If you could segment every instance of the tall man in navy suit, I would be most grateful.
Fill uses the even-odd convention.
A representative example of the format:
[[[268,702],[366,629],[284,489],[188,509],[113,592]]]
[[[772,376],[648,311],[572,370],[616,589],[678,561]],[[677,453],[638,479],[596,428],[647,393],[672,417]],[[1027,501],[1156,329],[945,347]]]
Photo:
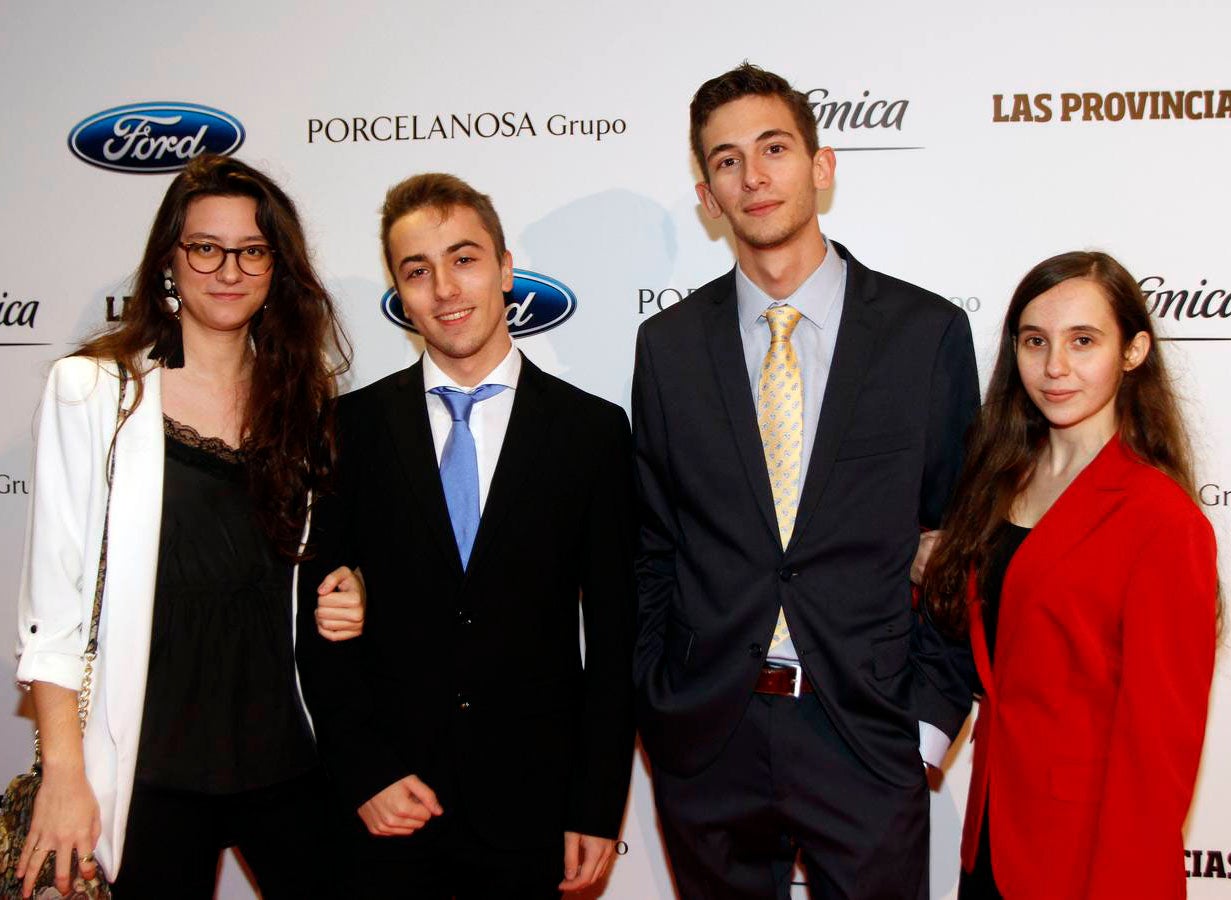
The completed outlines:
[[[544,898],[592,885],[611,863],[628,790],[633,742],[631,667],[635,589],[632,563],[636,537],[630,429],[622,409],[542,372],[514,346],[507,327],[504,294],[513,284],[512,259],[490,199],[451,175],[421,175],[393,187],[386,198],[382,226],[385,255],[404,308],[427,346],[418,363],[341,399],[339,407],[340,489],[313,511],[319,546],[314,568],[345,558],[364,573],[369,597],[364,635],[346,648],[319,638],[312,622],[312,597],[301,603],[298,652],[322,758],[356,818],[360,847],[352,895],[427,898]],[[579,649],[579,600],[584,613],[585,660]],[[299,584],[319,583],[310,571]]]
[[[641,326],[633,387],[633,421],[642,514],[638,569],[639,615],[634,667],[641,731],[652,762],[656,801],[678,886],[683,898],[785,898],[796,851],[802,855],[814,898],[926,898],[929,806],[924,760],[937,765],[970,709],[961,658],[912,609],[908,572],[923,528],[937,528],[960,466],[964,433],[978,406],[978,383],[969,325],[963,312],[937,295],[864,267],[845,247],[821,234],[816,193],[832,186],[835,152],[818,146],[816,123],[806,99],[778,76],[746,64],[701,86],[691,106],[693,150],[704,177],[696,191],[707,215],[726,218],[734,234],[738,266]]]

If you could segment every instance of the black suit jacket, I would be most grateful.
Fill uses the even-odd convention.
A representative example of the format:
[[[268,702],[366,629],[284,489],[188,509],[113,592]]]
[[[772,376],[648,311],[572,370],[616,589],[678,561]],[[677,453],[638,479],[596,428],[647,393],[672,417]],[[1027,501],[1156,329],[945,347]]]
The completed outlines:
[[[439,800],[498,847],[558,844],[565,829],[613,838],[618,832],[627,795],[634,734],[630,675],[635,597],[633,558],[636,536],[629,422],[620,408],[555,379],[524,359],[511,415],[467,570],[463,573],[445,502],[427,414],[421,362],[339,400],[340,480],[338,493],[319,502],[313,514],[318,556],[300,572],[299,653],[303,683],[323,760],[352,810],[408,773],[418,774],[430,787],[449,786]],[[363,637],[334,645],[320,638],[313,624],[314,586],[330,568],[343,563],[362,569],[369,595]],[[579,651],[579,594],[584,612],[585,666]]]
[[[842,246],[831,242],[848,264],[840,328],[792,539],[782,549],[739,331],[734,271],[644,323],[639,332],[633,388],[633,420],[642,513],[638,568],[639,616],[634,668],[643,738],[654,764],[687,776],[714,759],[742,716],[767,653],[779,607],[784,608],[794,644],[821,702],[852,749],[874,770],[893,783],[919,783],[918,720],[926,721],[955,736],[971,704],[954,651],[913,612],[908,574],[921,527],[937,527],[961,465],[964,434],[978,407],[978,379],[966,314],[945,299],[860,265]]]

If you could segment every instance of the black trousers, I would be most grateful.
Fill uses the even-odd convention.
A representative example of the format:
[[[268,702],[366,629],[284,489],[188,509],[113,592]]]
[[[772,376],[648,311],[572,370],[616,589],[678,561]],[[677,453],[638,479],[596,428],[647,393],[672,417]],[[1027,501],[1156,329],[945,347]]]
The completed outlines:
[[[959,883],[958,900],[1004,900],[993,875],[990,846],[990,806],[985,805],[983,820],[974,866],[971,872],[961,871]]]
[[[556,846],[514,848],[493,846],[469,828],[450,802],[445,813],[409,837],[378,837],[368,834],[357,817],[355,878],[351,882],[356,892],[347,896],[412,898],[416,900],[560,900],[558,885],[563,879],[563,831]],[[516,810],[509,810],[509,832],[516,834]]]
[[[337,816],[329,807],[329,793],[320,773],[312,773],[278,785],[231,795],[214,795],[137,785],[133,793],[119,875],[112,888],[116,900],[174,897],[178,900],[213,900],[221,851],[236,846],[256,879],[264,900],[316,898],[333,900],[346,895],[341,889],[335,849],[342,843]]]
[[[679,777],[657,770],[653,772],[656,805],[680,896],[689,900],[778,900],[789,897],[792,870],[798,853],[802,858],[813,900],[925,900],[928,895],[929,798],[924,769],[920,760],[918,784],[905,788],[887,783],[868,769],[836,731],[815,695],[804,694],[800,698],[754,695],[740,725],[717,760],[697,776]]]
[[[354,878],[347,884],[356,888],[348,897],[390,897],[414,900],[560,900],[559,884],[564,878],[564,829],[543,834],[529,834],[519,824],[519,810],[496,806],[482,796],[467,795],[466,773],[459,765],[475,740],[466,714],[456,711],[446,733],[439,736],[420,776],[436,793],[444,812],[410,836],[379,837],[371,835],[353,810],[348,819],[355,861]],[[497,824],[479,831],[471,824],[481,815],[485,825]],[[536,803],[536,797],[527,794],[525,803]]]

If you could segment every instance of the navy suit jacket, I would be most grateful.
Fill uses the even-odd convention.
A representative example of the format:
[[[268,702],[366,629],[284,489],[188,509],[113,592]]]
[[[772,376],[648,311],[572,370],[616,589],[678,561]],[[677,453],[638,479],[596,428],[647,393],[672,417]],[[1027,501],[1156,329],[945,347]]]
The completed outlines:
[[[734,272],[722,276],[643,324],[639,332],[633,388],[633,425],[642,518],[638,564],[639,618],[634,668],[642,736],[654,764],[683,776],[699,771],[715,758],[741,719],[767,653],[779,607],[784,608],[796,650],[823,706],[853,751],[886,780],[905,786],[919,783],[918,720],[955,735],[969,711],[970,699],[958,653],[914,613],[908,574],[921,527],[938,527],[962,462],[964,435],[979,406],[978,381],[969,325],[964,312],[937,295],[864,267],[840,244],[830,244],[847,261],[847,282],[839,333],[791,541],[782,549],[739,333]]]

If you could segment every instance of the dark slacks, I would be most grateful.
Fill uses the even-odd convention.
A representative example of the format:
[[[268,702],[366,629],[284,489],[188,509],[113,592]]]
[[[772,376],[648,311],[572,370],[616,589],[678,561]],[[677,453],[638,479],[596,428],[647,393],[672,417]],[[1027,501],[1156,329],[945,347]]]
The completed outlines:
[[[920,760],[918,784],[906,789],[883,781],[853,754],[814,695],[804,694],[800,698],[754,695],[740,725],[716,761],[698,775],[683,778],[656,770],[653,774],[656,803],[680,896],[686,900],[777,900],[789,897],[791,874],[797,853],[802,857],[813,899],[831,900],[925,900],[928,894],[929,799],[924,769]]]
[[[354,848],[356,897],[381,896],[433,900],[559,900],[561,894],[557,886],[564,878],[564,829],[545,835],[529,836],[519,827],[518,810],[495,807],[480,797],[472,797],[469,807],[463,798],[467,773],[458,766],[475,740],[466,714],[456,714],[421,776],[435,792],[445,812],[412,835],[404,837],[379,837],[369,834],[357,814],[349,816]],[[499,823],[496,833],[507,838],[507,843],[493,844],[490,827],[481,832],[472,827],[470,817],[483,815]],[[535,803],[536,797],[527,794],[525,803]]]
[[[983,821],[976,858],[972,872],[960,871],[958,900],[1003,900],[993,875],[990,846],[990,810],[985,806]]]
[[[558,846],[509,848],[494,847],[468,827],[447,805],[445,815],[431,820],[424,828],[409,837],[377,837],[369,835],[360,823],[356,838],[355,896],[412,898],[418,900],[559,900],[561,893],[556,886],[563,880],[563,831]],[[509,830],[517,830],[515,809],[509,812]]]
[[[336,814],[326,808],[327,786],[318,772],[270,787],[225,796],[155,788],[138,784],[134,790],[119,876],[112,888],[116,900],[174,897],[178,900],[213,900],[221,851],[236,846],[254,875],[264,900],[335,898],[343,896],[338,878],[341,836]]]

